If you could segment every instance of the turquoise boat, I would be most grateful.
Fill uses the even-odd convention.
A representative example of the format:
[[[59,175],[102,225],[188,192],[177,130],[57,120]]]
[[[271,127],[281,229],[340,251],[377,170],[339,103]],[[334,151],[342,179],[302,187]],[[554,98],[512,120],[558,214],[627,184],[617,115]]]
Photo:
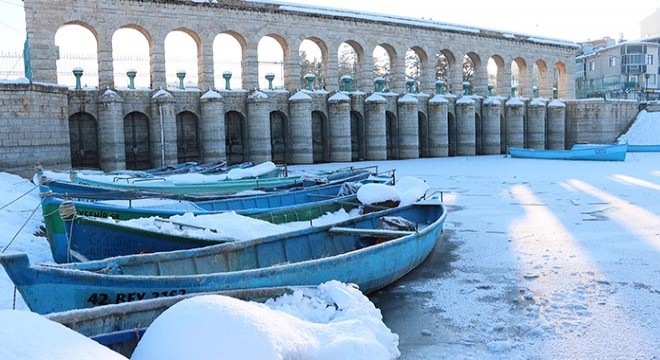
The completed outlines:
[[[507,152],[510,157],[515,158],[540,159],[563,160],[581,160],[604,161],[625,161],[628,144],[612,144],[604,145],[580,144],[574,146],[569,150],[545,150],[521,148],[509,147]]]
[[[111,217],[118,220],[126,220],[154,216],[166,218],[184,213],[203,214],[211,214],[226,211],[236,211],[245,215],[253,215],[281,208],[286,208],[293,213],[292,207],[308,204],[351,194],[357,185],[348,185],[357,182],[369,182],[390,183],[393,179],[389,177],[372,176],[368,170],[351,172],[352,176],[346,177],[328,184],[300,189],[239,197],[231,197],[222,199],[201,201],[191,201],[167,199],[138,199],[102,201],[98,201],[70,196],[68,199],[78,215],[101,217]],[[42,210],[47,237],[55,261],[59,263],[68,262],[76,259],[71,257],[69,241],[66,235],[65,228],[60,213],[59,208],[65,199],[50,191],[49,187],[41,185]]]
[[[302,285],[316,285],[331,280],[357,284],[363,292],[368,293],[389,285],[415,268],[429,255],[440,238],[447,213],[446,208],[439,199],[434,198],[410,205],[374,212],[331,225],[309,228],[247,241],[227,243],[193,249],[159,253],[135,255],[81,263],[31,265],[27,253],[0,254],[0,262],[30,309],[41,314],[168,296],[214,291],[266,287]],[[396,223],[402,226],[383,226]]]
[[[275,287],[273,288],[263,288],[231,290],[200,294],[191,294],[168,297],[163,297],[135,302],[116,304],[93,308],[75,310],[45,315],[50,320],[59,323],[129,358],[147,329],[157,317],[176,303],[194,296],[203,295],[218,295],[227,296],[243,300],[263,303],[270,299],[277,298],[287,294],[292,294],[296,291],[302,291],[306,293],[313,292],[317,287]]]
[[[660,144],[656,145],[638,145],[628,144],[628,152],[660,152]]]

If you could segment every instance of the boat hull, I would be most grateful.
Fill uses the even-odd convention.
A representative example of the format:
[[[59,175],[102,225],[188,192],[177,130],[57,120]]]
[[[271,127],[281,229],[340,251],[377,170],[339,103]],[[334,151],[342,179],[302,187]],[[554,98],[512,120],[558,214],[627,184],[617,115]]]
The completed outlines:
[[[31,265],[26,254],[0,255],[0,261],[30,309],[41,314],[160,297],[202,292],[275,286],[316,285],[331,280],[357,284],[363,292],[371,292],[391,284],[418,266],[430,253],[440,237],[446,216],[446,208],[438,200],[367,214],[341,223],[252,240],[171,252],[112,258],[100,261],[59,265]],[[339,226],[360,229],[376,229],[383,216],[398,216],[418,224],[419,230],[388,241],[375,242],[374,238],[361,235],[333,234],[331,229]]]
[[[579,160],[602,161],[625,161],[627,149],[627,144],[617,144],[613,145],[585,145],[575,146],[570,150],[543,150],[508,147],[508,154],[513,158],[543,159],[558,160]]]

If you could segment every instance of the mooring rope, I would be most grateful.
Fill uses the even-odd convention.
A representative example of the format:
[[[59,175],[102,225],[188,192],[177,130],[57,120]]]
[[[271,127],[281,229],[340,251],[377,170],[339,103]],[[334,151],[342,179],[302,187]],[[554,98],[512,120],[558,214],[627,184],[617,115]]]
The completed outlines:
[[[26,192],[21,195],[17,198],[6,204],[1,207],[0,206],[0,210],[1,210],[14,203],[31,192],[40,185],[36,185],[34,186]]]
[[[17,289],[15,285],[14,287],[13,294],[13,299],[12,310],[15,310],[16,308]]]
[[[5,252],[9,246],[13,243],[22,230],[32,217],[39,208],[41,206],[41,202],[37,206],[31,213],[26,220],[19,229],[10,241],[3,249],[0,253],[0,254]]]

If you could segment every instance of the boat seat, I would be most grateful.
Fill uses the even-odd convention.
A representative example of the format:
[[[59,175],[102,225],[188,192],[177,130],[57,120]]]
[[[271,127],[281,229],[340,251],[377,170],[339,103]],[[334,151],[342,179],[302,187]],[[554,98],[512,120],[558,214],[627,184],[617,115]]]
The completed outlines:
[[[355,236],[370,237],[387,238],[392,239],[401,237],[415,233],[414,231],[397,230],[381,229],[362,229],[358,228],[338,227],[331,227],[328,232],[332,235],[350,235]]]

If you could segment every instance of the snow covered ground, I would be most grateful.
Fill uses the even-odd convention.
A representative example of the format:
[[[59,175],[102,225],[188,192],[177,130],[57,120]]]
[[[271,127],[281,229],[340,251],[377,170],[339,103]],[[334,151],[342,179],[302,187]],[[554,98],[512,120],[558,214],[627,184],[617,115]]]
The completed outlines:
[[[438,248],[430,260],[408,278],[372,296],[377,304],[395,301],[389,297],[413,295],[383,313],[385,324],[399,336],[400,359],[657,359],[660,355],[660,170],[660,153],[629,153],[625,162],[603,162],[512,159],[501,156],[460,157],[360,163],[379,166],[381,170],[397,169],[397,177],[414,176],[425,180],[433,190],[441,190],[449,209],[443,246]],[[12,204],[4,206],[34,186],[29,181],[0,173],[0,223],[5,235],[0,241],[0,251],[26,251],[34,262],[52,261],[45,239],[31,235],[39,228],[40,209],[14,240],[13,238],[38,203],[36,190]],[[12,309],[13,285],[0,269],[0,309]],[[345,163],[290,167],[294,173],[345,167]],[[660,140],[660,123],[656,121],[645,130]],[[15,308],[26,309],[18,295]],[[352,358],[347,351],[335,358]],[[9,345],[0,338],[0,349]]]

